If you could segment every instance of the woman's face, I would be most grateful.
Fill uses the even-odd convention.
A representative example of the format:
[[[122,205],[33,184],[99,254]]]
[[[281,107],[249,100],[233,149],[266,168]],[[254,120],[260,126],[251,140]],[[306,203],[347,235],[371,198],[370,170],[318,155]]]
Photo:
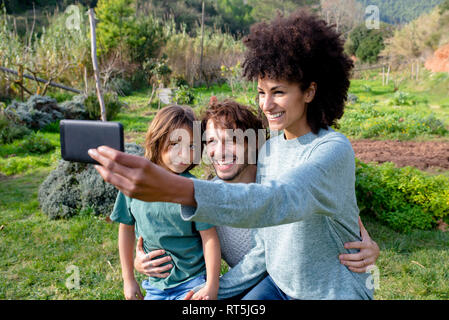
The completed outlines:
[[[268,120],[270,130],[284,130],[286,139],[293,139],[303,135],[311,131],[310,127],[307,122],[307,104],[313,100],[316,88],[316,84],[312,83],[310,87],[305,91],[301,91],[299,83],[295,83],[284,80],[276,80],[265,78],[258,78],[258,85],[259,105]]]

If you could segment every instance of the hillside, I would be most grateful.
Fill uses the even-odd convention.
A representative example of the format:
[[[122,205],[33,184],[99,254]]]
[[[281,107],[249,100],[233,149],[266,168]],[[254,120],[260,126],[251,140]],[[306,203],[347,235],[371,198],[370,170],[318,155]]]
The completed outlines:
[[[444,0],[428,0],[424,1],[420,0],[357,0],[365,6],[372,5],[377,5],[379,8],[381,21],[392,24],[402,24],[407,23],[417,18],[424,13],[428,12],[433,8],[441,3]]]

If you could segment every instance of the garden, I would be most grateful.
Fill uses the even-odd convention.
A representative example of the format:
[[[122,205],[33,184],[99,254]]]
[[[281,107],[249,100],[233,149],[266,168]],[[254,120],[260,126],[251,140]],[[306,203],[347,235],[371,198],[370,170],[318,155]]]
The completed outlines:
[[[59,121],[63,119],[99,120],[101,115],[89,53],[88,23],[81,18],[80,29],[66,31],[65,23],[72,12],[56,12],[48,17],[48,27],[33,31],[29,25],[22,31],[13,28],[17,21],[3,9],[0,30],[0,66],[20,71],[16,76],[0,73],[0,267],[0,299],[124,299],[118,248],[118,225],[108,219],[118,191],[104,182],[92,166],[62,161],[60,151]],[[375,299],[417,299],[432,300],[449,299],[449,140],[449,72],[436,72],[423,68],[411,77],[409,68],[392,65],[387,75],[382,65],[366,69],[356,63],[344,115],[334,129],[346,135],[353,145],[356,157],[356,191],[361,217],[370,235],[378,244],[381,251],[377,264],[380,275],[380,286],[375,292]],[[189,105],[200,115],[214,95],[219,100],[231,98],[258,111],[256,83],[243,80],[241,74],[242,44],[233,33],[209,26],[202,34],[200,28],[185,21],[180,23],[173,17],[160,21],[144,13],[164,8],[146,6],[139,1],[140,11],[131,5],[133,0],[99,1],[97,7],[100,74],[107,120],[123,123],[127,153],[141,154],[147,128],[157,111],[170,103]],[[191,172],[200,179],[210,179],[215,175],[210,165],[203,163]],[[44,84],[36,81],[37,76],[78,89],[78,93],[52,87],[49,80]],[[137,15],[136,19],[120,19],[119,14],[123,16]],[[33,74],[35,79],[25,79],[23,74]],[[229,267],[222,261],[222,273]],[[86,8],[77,5],[81,12]]]

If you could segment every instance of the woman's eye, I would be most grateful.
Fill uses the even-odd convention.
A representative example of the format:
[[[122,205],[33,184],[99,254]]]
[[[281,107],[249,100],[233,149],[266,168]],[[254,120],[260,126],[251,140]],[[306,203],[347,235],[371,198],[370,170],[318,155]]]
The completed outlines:
[[[275,95],[280,95],[284,93],[285,92],[279,91],[274,92]]]

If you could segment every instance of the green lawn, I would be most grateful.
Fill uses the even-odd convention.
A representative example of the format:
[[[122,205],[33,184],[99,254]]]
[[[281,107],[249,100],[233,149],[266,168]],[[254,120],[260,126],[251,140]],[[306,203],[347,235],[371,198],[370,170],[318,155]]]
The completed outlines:
[[[0,299],[123,299],[117,243],[117,224],[106,222],[104,218],[86,215],[76,216],[68,220],[49,220],[39,209],[37,198],[37,188],[49,172],[49,169],[39,169],[31,173],[17,177],[3,178],[0,185],[0,223],[3,227],[0,234]],[[361,217],[371,235],[378,243],[381,249],[381,254],[377,264],[380,270],[380,288],[375,295],[375,299],[449,299],[449,234],[438,231],[417,231],[410,234],[399,234],[369,217]],[[79,270],[80,279],[79,288],[67,289],[66,282],[74,275],[69,266],[76,266]]]

